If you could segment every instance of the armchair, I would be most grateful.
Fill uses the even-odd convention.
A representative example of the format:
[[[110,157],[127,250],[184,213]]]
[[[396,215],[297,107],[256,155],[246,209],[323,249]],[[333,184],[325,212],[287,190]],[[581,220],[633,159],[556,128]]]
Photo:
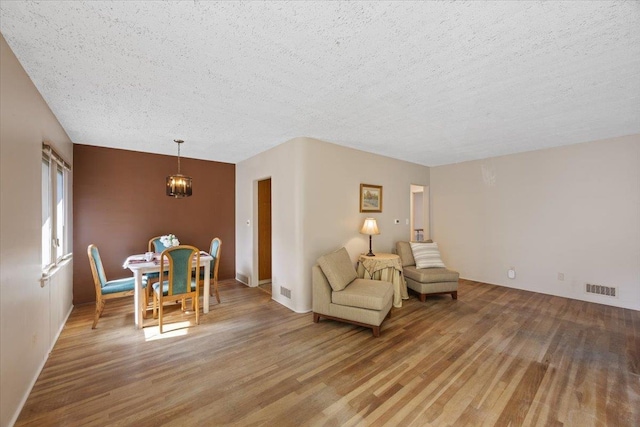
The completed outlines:
[[[312,266],[313,308],[313,323],[318,323],[321,317],[371,328],[374,337],[378,337],[380,333],[380,326],[384,320],[390,313],[393,297],[393,286],[390,282],[357,278],[357,274],[346,249],[342,248],[338,251],[318,258],[318,265]]]
[[[453,299],[457,299],[459,273],[455,271],[442,267],[432,268],[417,268],[410,242],[404,241],[396,242],[396,250],[401,259],[405,279],[407,287],[418,293],[421,302],[426,302],[426,295],[443,294],[451,294]],[[427,243],[433,243],[429,239]]]

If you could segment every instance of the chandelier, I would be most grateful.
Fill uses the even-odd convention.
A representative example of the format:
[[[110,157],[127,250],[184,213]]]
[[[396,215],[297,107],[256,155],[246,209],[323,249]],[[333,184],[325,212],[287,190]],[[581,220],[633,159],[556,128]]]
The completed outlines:
[[[192,178],[181,174],[180,171],[180,145],[185,141],[177,139],[173,141],[178,144],[178,173],[173,175],[167,176],[166,181],[166,195],[177,198],[182,198],[192,196]]]

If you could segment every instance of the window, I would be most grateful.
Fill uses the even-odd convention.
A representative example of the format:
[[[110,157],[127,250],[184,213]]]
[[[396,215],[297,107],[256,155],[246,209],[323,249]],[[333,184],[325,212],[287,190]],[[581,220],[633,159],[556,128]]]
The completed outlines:
[[[42,172],[42,268],[45,272],[70,255],[67,233],[68,175],[71,167],[48,145],[43,143]]]
[[[51,192],[50,185],[51,175],[49,158],[43,156],[42,163],[42,266],[43,270],[47,269],[51,264],[51,245],[52,229],[51,224],[52,222],[50,196]]]

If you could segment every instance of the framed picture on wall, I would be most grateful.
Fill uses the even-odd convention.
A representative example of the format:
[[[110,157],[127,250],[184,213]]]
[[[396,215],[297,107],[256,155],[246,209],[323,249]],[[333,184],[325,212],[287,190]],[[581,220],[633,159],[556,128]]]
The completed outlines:
[[[360,184],[360,212],[382,212],[382,186],[366,184]]]

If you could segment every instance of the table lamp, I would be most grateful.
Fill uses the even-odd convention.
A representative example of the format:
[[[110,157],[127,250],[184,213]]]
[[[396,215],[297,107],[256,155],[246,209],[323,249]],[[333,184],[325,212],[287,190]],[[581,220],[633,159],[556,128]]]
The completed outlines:
[[[360,231],[361,234],[369,234],[369,252],[366,256],[376,256],[372,251],[372,235],[376,235],[380,234],[377,226],[376,219],[372,218],[366,218],[363,225],[362,229]]]

